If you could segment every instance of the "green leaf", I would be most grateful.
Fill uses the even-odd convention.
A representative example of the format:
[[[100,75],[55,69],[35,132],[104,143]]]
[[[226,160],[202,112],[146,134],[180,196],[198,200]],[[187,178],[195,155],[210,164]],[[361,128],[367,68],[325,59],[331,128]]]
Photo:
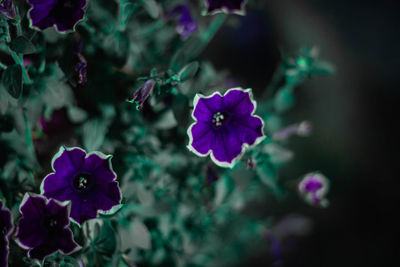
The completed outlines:
[[[166,130],[171,129],[177,126],[178,124],[178,123],[175,118],[172,110],[168,110],[161,115],[160,119],[157,120],[154,125],[155,128],[161,130]]]
[[[11,96],[17,99],[20,97],[22,90],[22,69],[20,65],[16,64],[10,66],[3,72],[2,77],[2,82],[4,86],[8,92]]]
[[[183,67],[178,74],[179,77],[181,82],[183,82],[190,79],[194,77],[199,68],[199,64],[196,60],[195,62],[191,62],[191,63]]]
[[[154,0],[143,0],[141,1],[144,8],[150,16],[151,17],[154,19],[158,18],[160,14],[160,10],[156,1]]]
[[[83,126],[83,144],[85,148],[89,151],[93,151],[99,149],[102,144],[103,144],[107,130],[108,126],[106,121],[98,118],[87,121]]]
[[[73,106],[69,106],[67,112],[69,119],[74,123],[78,123],[82,122],[86,120],[88,116],[86,111],[80,108]]]
[[[34,45],[26,38],[22,36],[19,36],[14,39],[13,39],[9,45],[10,49],[18,53],[25,54],[31,54],[36,52],[36,49]]]
[[[134,219],[134,220],[130,225],[126,227],[121,225],[119,228],[121,239],[121,247],[123,251],[130,248],[131,249],[135,248],[135,247],[147,250],[151,248],[151,236],[149,231],[145,225],[138,219]]]
[[[295,100],[291,88],[282,88],[282,89],[278,91],[275,97],[274,102],[274,106],[277,111],[278,112],[282,112],[286,111],[291,108],[294,104]]]

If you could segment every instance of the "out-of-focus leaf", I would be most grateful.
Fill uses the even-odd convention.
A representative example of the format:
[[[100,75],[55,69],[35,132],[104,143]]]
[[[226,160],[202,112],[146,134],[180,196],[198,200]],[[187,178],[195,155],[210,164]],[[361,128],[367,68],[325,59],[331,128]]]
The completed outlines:
[[[82,122],[86,120],[88,116],[86,111],[82,109],[75,106],[69,106],[67,112],[69,119],[74,123],[78,123]]]
[[[149,231],[145,225],[138,219],[134,219],[134,221],[127,226],[122,225],[119,227],[119,231],[122,245],[121,246],[122,250],[138,248],[144,249],[146,250],[151,249],[151,236]]]
[[[83,131],[83,144],[85,148],[89,151],[93,151],[99,149],[102,144],[103,144],[104,140],[107,130],[108,126],[106,121],[102,119],[98,118],[96,118],[88,121],[84,124],[82,129]]]
[[[16,99],[20,97],[22,90],[22,69],[20,65],[16,64],[10,66],[5,70],[3,71],[2,78],[2,82],[4,86],[10,95]]]
[[[155,128],[161,130],[165,130],[174,128],[178,123],[175,118],[172,110],[167,110],[169,111],[164,112],[161,117],[162,118],[158,119],[154,125]]]
[[[196,60],[195,62],[191,62],[191,63],[185,66],[180,70],[178,74],[180,81],[184,82],[185,81],[190,79],[195,75],[198,70],[199,66],[199,64]]]
[[[141,0],[141,2],[143,6],[149,15],[154,19],[158,18],[160,14],[160,10],[158,5],[156,1],[154,0]]]
[[[13,39],[9,45],[10,49],[18,53],[25,54],[31,54],[36,52],[36,49],[34,45],[26,38],[22,36],[19,36],[14,39]]]
[[[286,111],[291,108],[294,104],[295,100],[293,94],[293,90],[292,92],[291,88],[282,88],[282,89],[278,91],[274,99],[274,105],[275,109],[279,112],[282,112]]]

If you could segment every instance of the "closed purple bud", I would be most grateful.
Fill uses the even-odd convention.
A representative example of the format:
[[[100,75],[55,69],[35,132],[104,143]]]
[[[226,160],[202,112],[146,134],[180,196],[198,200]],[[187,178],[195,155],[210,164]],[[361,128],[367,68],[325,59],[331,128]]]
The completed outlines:
[[[155,81],[153,79],[149,79],[151,80],[146,81],[144,85],[137,90],[136,91],[133,97],[133,99],[128,101],[128,102],[132,103],[136,103],[136,106],[137,110],[141,110],[143,106],[144,103],[150,95],[155,85]]]
[[[5,0],[0,3],[0,13],[6,17],[10,19],[15,19],[16,17],[16,12],[14,4],[12,0]]]
[[[285,140],[294,135],[303,136],[303,137],[311,135],[312,127],[311,123],[307,122],[308,121],[303,121],[303,122],[291,125],[283,129],[278,131],[273,134],[273,139],[278,141]]]
[[[78,76],[78,84],[83,84],[87,82],[87,62],[86,60],[81,53],[78,53],[77,55],[79,60],[74,69],[77,72]]]

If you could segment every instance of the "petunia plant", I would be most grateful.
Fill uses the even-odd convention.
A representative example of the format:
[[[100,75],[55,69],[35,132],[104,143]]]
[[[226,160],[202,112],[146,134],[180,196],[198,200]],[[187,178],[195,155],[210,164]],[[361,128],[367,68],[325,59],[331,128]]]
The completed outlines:
[[[304,47],[296,54],[282,53],[271,82],[262,76],[256,81],[232,74],[232,68],[221,69],[221,64],[212,62],[214,36],[238,25],[256,9],[262,7],[261,1],[228,1],[124,0],[118,1],[96,0],[29,0],[25,1],[3,0],[0,4],[0,203],[0,266],[240,266],[250,255],[270,253],[274,264],[281,262],[287,238],[309,232],[312,219],[301,215],[299,209],[326,208],[328,203],[330,180],[320,172],[306,172],[315,164],[298,158],[296,167],[291,163],[298,153],[291,148],[293,139],[308,137],[317,127],[311,119],[292,117],[296,111],[297,90],[306,90],[308,79],[334,73],[334,67],[320,59],[317,47]],[[217,51],[216,55],[223,61],[225,51]],[[262,212],[257,207],[263,207],[267,200],[269,209]]]

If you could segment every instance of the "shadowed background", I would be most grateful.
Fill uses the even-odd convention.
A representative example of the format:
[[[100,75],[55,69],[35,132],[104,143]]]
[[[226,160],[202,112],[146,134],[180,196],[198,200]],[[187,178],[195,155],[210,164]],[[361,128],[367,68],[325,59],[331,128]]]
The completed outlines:
[[[400,23],[399,18],[400,10],[394,1],[363,1],[275,0],[265,2],[263,11],[248,9],[247,17],[238,17],[234,27],[227,25],[221,30],[204,54],[219,69],[230,69],[235,85],[254,88],[256,95],[265,90],[280,58],[279,51],[295,54],[302,45],[317,46],[321,53],[321,58],[334,64],[337,70],[335,75],[309,80],[296,90],[297,105],[286,117],[288,122],[295,122],[306,119],[313,123],[314,131],[310,138],[294,138],[290,144],[297,156],[290,165],[291,174],[299,176],[307,171],[319,170],[331,179],[330,206],[327,210],[308,207],[298,199],[292,201],[291,209],[287,209],[286,205],[277,203],[275,209],[294,210],[312,219],[314,223],[310,235],[296,240],[294,246],[283,251],[283,264],[274,266],[316,266],[322,267],[353,266],[393,266],[395,257],[399,250],[394,233],[398,227],[397,221],[392,218],[397,209],[398,191],[395,172],[397,155],[396,132],[395,127],[397,120],[392,117],[395,105],[399,98],[400,66]],[[273,266],[271,257],[266,247],[265,252],[258,252],[238,266]],[[258,212],[268,215],[268,208],[257,205]]]

